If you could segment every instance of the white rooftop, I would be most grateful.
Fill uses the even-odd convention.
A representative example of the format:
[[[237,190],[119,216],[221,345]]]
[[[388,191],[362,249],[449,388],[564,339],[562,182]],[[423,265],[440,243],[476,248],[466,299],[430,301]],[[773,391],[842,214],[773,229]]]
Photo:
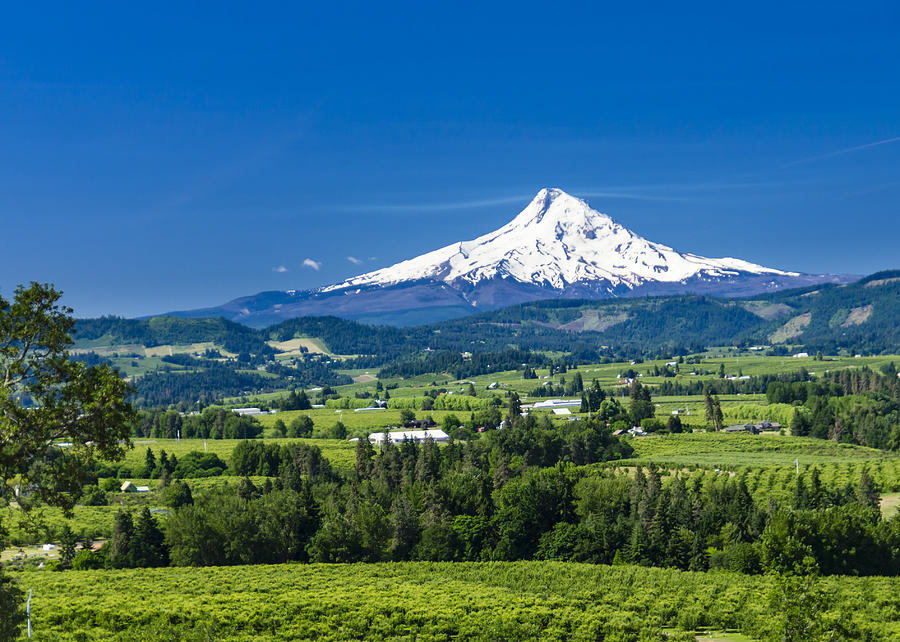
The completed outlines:
[[[388,433],[388,437],[392,443],[399,443],[407,439],[414,441],[423,441],[429,437],[436,442],[441,441],[446,441],[449,437],[443,430],[437,429],[431,429],[429,430],[414,430],[392,431]],[[368,438],[371,443],[381,443],[384,438],[384,432],[370,434]]]
[[[548,408],[572,406],[581,406],[581,400],[569,400],[551,399],[549,400],[541,401],[533,403],[533,407],[538,408]]]

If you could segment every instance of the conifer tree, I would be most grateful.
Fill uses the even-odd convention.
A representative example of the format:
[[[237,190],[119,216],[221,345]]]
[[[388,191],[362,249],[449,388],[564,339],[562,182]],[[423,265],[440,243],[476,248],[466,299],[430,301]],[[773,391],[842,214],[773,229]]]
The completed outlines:
[[[156,459],[153,452],[151,448],[148,447],[145,454],[145,466],[141,475],[141,477],[147,478],[151,478],[156,467]]]
[[[115,517],[112,535],[110,539],[109,557],[108,558],[111,565],[116,568],[127,568],[133,566],[133,552],[134,524],[130,513],[120,510]]]
[[[131,564],[136,567],[156,567],[168,565],[169,560],[168,551],[164,540],[164,536],[155,519],[150,512],[149,508],[144,507],[139,514],[134,527],[134,533],[131,548]]]
[[[872,508],[878,508],[880,504],[880,495],[875,481],[869,473],[868,468],[864,468],[856,488],[856,498],[858,502]]]

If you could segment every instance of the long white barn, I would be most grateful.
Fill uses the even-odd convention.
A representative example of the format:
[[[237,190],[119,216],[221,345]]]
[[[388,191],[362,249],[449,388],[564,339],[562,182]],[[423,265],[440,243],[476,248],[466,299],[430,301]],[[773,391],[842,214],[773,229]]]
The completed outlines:
[[[388,437],[391,442],[395,444],[400,443],[407,439],[418,442],[421,442],[430,437],[434,442],[443,442],[448,440],[448,436],[443,430],[437,429],[429,430],[413,430],[393,431],[388,433]],[[375,444],[380,444],[384,438],[384,432],[379,433],[373,433],[368,436],[369,441]]]

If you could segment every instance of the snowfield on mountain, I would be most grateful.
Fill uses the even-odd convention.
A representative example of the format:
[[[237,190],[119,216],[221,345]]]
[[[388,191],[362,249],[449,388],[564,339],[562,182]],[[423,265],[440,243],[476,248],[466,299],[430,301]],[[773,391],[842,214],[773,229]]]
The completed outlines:
[[[716,296],[746,296],[827,282],[846,283],[855,279],[842,275],[805,274],[766,267],[735,258],[710,258],[683,252],[641,237],[581,200],[558,189],[542,189],[519,214],[501,228],[470,241],[461,241],[393,265],[316,289],[264,292],[233,300],[218,307],[172,313],[179,316],[222,316],[257,328],[300,316],[334,316],[366,323],[407,326],[441,321],[531,301],[560,298],[596,299],[669,295],[689,293]]]
[[[715,259],[679,252],[670,247],[649,241],[625,228],[608,216],[593,209],[584,201],[557,189],[542,189],[522,212],[501,228],[470,241],[459,242],[388,267],[361,275],[322,289],[325,293],[355,287],[388,286],[423,280],[438,280],[450,283],[459,280],[475,285],[488,279],[501,278],[560,290],[575,284],[603,284],[611,293],[621,286],[633,288],[649,281],[680,282],[693,277],[723,278],[741,274],[795,276],[799,274],[765,267],[734,258]]]

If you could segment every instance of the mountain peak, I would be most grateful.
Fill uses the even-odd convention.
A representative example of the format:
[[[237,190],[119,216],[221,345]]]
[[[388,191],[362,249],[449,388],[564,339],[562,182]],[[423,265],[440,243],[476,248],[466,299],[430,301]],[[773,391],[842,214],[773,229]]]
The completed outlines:
[[[573,196],[558,188],[544,188],[539,191],[526,208],[505,227],[528,226],[541,224],[552,226],[559,225],[566,231],[571,230],[587,234],[587,238],[594,238],[588,233],[598,228],[609,227],[615,224],[610,217],[593,209],[583,200]]]
[[[543,188],[515,218],[496,230],[470,241],[459,242],[377,271],[367,273],[323,289],[327,292],[358,287],[383,286],[430,280],[451,284],[474,286],[481,282],[501,279],[564,291],[575,286],[608,295],[634,289],[649,282],[682,283],[690,279],[715,280],[732,278],[741,274],[785,276],[789,273],[730,258],[714,259],[678,252],[670,247],[648,241],[588,205],[585,201],[556,188]]]
[[[581,200],[558,188],[549,187],[540,189],[533,200],[541,199],[542,200],[551,202],[559,198],[566,198],[576,200]]]

